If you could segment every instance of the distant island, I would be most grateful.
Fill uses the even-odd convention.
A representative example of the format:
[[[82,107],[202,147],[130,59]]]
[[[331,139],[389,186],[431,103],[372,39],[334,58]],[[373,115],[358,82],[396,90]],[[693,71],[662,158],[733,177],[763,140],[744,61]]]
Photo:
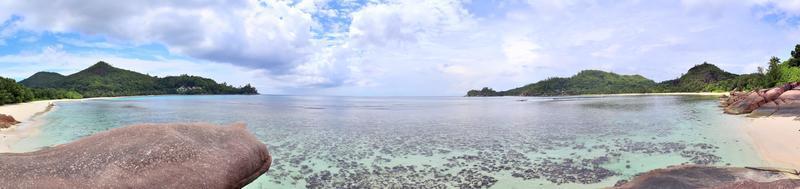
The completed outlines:
[[[115,67],[105,62],[101,61],[85,69],[70,75],[65,76],[58,73],[48,72],[39,72],[17,83],[12,79],[0,77],[0,105],[25,102],[36,100],[61,99],[75,99],[91,97],[109,97],[143,95],[164,95],[168,94],[187,95],[214,94],[258,94],[257,90],[249,84],[238,88],[224,83],[218,83],[214,80],[197,76],[184,75],[176,76],[169,76],[161,78]]]
[[[566,78],[554,77],[520,87],[504,91],[496,91],[489,87],[485,87],[479,90],[469,90],[465,96],[471,97],[492,96],[553,96],[599,94],[642,93],[700,92],[752,91],[759,89],[768,88],[792,82],[800,81],[800,45],[799,43],[791,53],[791,57],[786,61],[781,62],[779,58],[773,57],[769,60],[767,69],[760,67],[757,73],[739,75],[727,72],[712,64],[705,62],[691,68],[679,78],[657,83],[640,75],[620,75],[615,73],[596,70],[584,70],[573,76]]]

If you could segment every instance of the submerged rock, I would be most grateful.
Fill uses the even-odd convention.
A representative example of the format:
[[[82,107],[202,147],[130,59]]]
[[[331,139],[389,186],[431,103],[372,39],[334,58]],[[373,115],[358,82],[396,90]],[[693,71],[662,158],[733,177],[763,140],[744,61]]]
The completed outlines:
[[[38,151],[25,153],[0,153],[0,188],[238,188],[250,183],[269,169],[272,159],[265,145],[248,132],[243,124],[228,126],[218,126],[206,124],[145,124],[114,129],[96,134],[65,144]]]
[[[0,128],[7,128],[13,125],[20,123],[19,121],[15,120],[12,116],[3,114],[0,114]]]
[[[624,189],[633,188],[793,188],[800,187],[800,180],[795,180],[796,176],[791,176],[787,174],[745,168],[696,166],[676,166],[663,169],[658,169],[647,172],[637,176],[630,181],[614,188]]]

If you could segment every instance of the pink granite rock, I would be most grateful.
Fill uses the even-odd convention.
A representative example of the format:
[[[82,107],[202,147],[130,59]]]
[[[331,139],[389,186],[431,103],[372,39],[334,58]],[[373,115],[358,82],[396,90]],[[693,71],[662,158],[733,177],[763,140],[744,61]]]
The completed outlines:
[[[766,103],[765,98],[757,92],[751,92],[747,94],[747,95],[725,107],[724,112],[731,114],[740,114],[749,113]]]
[[[779,99],[786,101],[787,100],[800,100],[800,90],[789,90],[783,93],[779,96]]]
[[[244,125],[220,126],[205,124],[147,124],[118,128],[96,134],[65,144],[33,152],[23,153],[0,153],[0,188],[240,188],[251,182],[269,169],[272,159],[265,145],[248,132]]]
[[[676,166],[663,169],[658,169],[646,172],[633,178],[632,180],[614,188],[629,189],[651,188],[655,189],[666,188],[793,188],[800,187],[800,180],[793,180],[791,176],[784,174],[780,174],[773,172],[743,168],[727,167],[687,166]]]
[[[769,90],[764,93],[763,96],[764,97],[766,101],[772,101],[777,99],[781,94],[785,92],[784,88],[782,87],[777,87]]]
[[[7,128],[13,125],[20,123],[20,122],[16,120],[11,116],[3,114],[0,114],[0,128]]]

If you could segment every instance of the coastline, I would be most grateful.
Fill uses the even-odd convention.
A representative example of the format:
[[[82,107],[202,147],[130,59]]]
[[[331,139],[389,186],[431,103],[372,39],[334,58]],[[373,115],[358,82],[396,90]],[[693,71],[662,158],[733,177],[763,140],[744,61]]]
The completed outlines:
[[[673,92],[669,93],[629,93],[607,94],[595,94],[575,95],[578,96],[601,97],[627,96],[719,96],[726,95],[729,93],[727,92]]]
[[[764,160],[767,166],[800,170],[800,142],[797,141],[800,139],[800,119],[797,117],[773,116],[769,117],[748,118],[748,123],[742,127],[739,128],[749,137],[750,141],[760,157]]]
[[[573,95],[551,96],[515,96],[511,95],[503,96],[463,96],[466,97],[552,97],[556,98],[563,97],[613,97],[636,96],[719,96],[728,95],[730,92],[670,92],[668,93],[627,93],[605,94],[591,94]]]
[[[17,152],[17,151],[11,147],[13,146],[21,140],[28,137],[36,135],[40,132],[39,127],[44,123],[38,118],[49,112],[53,111],[60,103],[81,101],[113,98],[115,97],[101,97],[97,98],[73,99],[46,100],[14,104],[4,105],[0,106],[0,114],[5,114],[14,117],[16,120],[22,122],[8,128],[0,129],[0,153]]]

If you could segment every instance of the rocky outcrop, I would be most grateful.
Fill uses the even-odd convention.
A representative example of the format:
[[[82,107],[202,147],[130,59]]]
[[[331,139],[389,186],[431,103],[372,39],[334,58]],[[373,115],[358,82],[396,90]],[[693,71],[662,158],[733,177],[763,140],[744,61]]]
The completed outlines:
[[[639,175],[635,177],[630,181],[626,183],[621,183],[614,188],[624,189],[669,188],[795,188],[800,187],[800,182],[795,175],[784,173],[747,168],[695,166],[676,166],[663,169],[657,169]]]
[[[769,89],[765,89],[749,92],[731,92],[729,96],[723,96],[720,102],[722,107],[724,107],[724,112],[731,114],[744,114],[751,113],[752,116],[768,116],[777,114],[796,115],[800,115],[800,101],[800,83],[794,82],[796,83],[789,83],[782,86]]]
[[[251,182],[269,169],[272,159],[265,145],[248,132],[244,125],[220,126],[205,124],[149,124],[131,126],[109,130],[65,144],[29,153],[0,153],[0,188],[239,188]]]
[[[3,114],[0,114],[0,129],[5,128],[7,128],[16,124],[20,123],[20,122],[16,120],[11,116]]]

